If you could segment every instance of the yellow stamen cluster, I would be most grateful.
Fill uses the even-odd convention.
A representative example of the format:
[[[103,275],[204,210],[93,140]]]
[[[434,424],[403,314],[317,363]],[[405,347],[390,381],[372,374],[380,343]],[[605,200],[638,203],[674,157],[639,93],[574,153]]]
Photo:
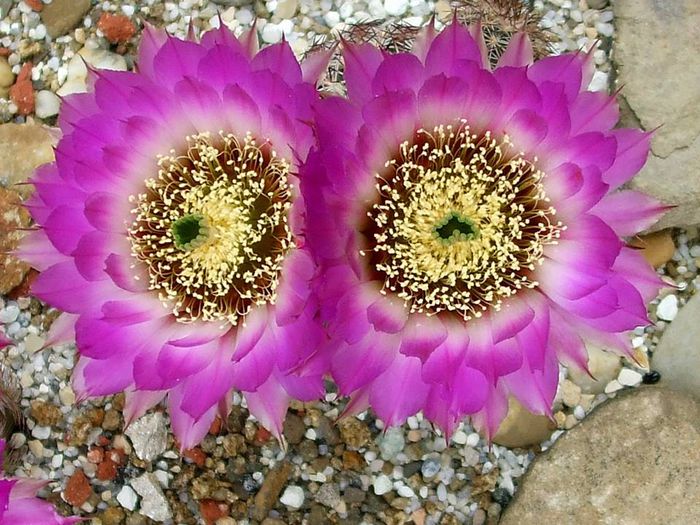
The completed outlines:
[[[503,300],[524,288],[533,288],[538,284],[531,279],[531,272],[542,259],[544,245],[556,242],[564,226],[555,220],[556,212],[547,199],[542,184],[543,173],[533,163],[514,151],[507,137],[498,140],[489,132],[479,135],[472,132],[463,119],[458,125],[439,126],[431,130],[420,129],[413,139],[400,145],[398,157],[387,162],[383,173],[377,175],[378,199],[367,213],[370,219],[364,231],[366,245],[362,252],[368,259],[377,279],[383,281],[383,293],[393,293],[402,298],[411,312],[435,313],[451,312],[465,319],[479,317],[489,308],[499,309]]]
[[[133,255],[148,266],[149,288],[158,292],[160,299],[181,322],[225,320],[235,324],[256,304],[274,303],[283,259],[293,243],[287,217],[291,202],[291,188],[288,180],[289,164],[266,144],[259,145],[249,134],[243,139],[221,132],[215,136],[205,133],[187,137],[187,150],[179,156],[174,150],[158,159],[158,176],[145,180],[145,192],[132,196],[134,221],[129,231]]]

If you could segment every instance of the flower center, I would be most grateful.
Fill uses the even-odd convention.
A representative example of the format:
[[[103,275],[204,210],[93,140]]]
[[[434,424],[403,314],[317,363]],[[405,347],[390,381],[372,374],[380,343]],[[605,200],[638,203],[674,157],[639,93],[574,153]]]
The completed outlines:
[[[478,229],[474,223],[468,218],[463,216],[458,212],[452,212],[447,215],[435,225],[434,230],[439,239],[445,243],[449,244],[454,242],[467,241],[478,236]]]
[[[202,245],[208,238],[209,229],[206,224],[206,218],[199,214],[191,214],[180,218],[172,224],[172,233],[175,245],[183,250],[190,250]]]
[[[294,244],[287,217],[291,202],[291,188],[288,181],[289,163],[278,157],[268,144],[258,145],[249,134],[243,139],[221,132],[217,137],[207,133],[187,137],[187,150],[181,155],[160,156],[158,176],[145,181],[145,192],[132,196],[134,221],[129,231],[133,255],[147,265],[150,289],[158,292],[160,299],[181,322],[225,320],[235,324],[255,305],[273,303],[283,259]]]
[[[402,298],[410,311],[430,314],[449,313],[468,319],[481,316],[489,308],[499,309],[503,300],[524,288],[533,288],[538,284],[531,279],[532,272],[542,259],[544,245],[555,242],[564,226],[555,219],[556,211],[549,204],[542,185],[543,174],[533,163],[514,151],[507,137],[499,141],[488,132],[481,135],[472,133],[464,120],[457,125],[438,126],[432,130],[419,130],[413,138],[401,144],[397,156],[386,163],[385,170],[377,175],[377,198],[367,211],[369,219],[362,230],[364,241],[362,252],[375,279],[381,282],[383,293],[393,293]]]

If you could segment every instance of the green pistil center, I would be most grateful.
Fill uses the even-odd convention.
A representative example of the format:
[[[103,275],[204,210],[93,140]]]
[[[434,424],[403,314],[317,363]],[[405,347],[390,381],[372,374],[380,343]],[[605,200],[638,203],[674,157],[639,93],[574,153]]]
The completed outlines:
[[[205,218],[201,215],[197,214],[191,214],[182,217],[173,223],[171,227],[176,246],[181,249],[185,250],[189,250],[197,247],[204,243],[208,237],[208,229]]]
[[[465,241],[477,238],[479,234],[479,230],[472,220],[456,212],[450,212],[440,221],[434,226],[434,232],[441,241],[446,244],[450,244],[461,241]]]

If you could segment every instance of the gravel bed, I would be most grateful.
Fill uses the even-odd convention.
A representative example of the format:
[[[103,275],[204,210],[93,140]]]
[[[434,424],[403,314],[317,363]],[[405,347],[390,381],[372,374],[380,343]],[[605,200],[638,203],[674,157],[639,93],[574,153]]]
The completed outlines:
[[[600,395],[583,395],[568,386],[566,369],[561,372],[562,385],[555,410],[558,430],[538,448],[512,449],[487,443],[468,425],[460,426],[449,446],[419,414],[402,427],[387,430],[369,412],[335,425],[343,404],[330,393],[322,403],[293,405],[285,425],[289,447],[286,453],[248,414],[243,399],[235,395],[233,411],[227,422],[217,421],[200,447],[181,455],[168,430],[166,414],[153,412],[123,432],[122,396],[78,403],[68,381],[75,359],[75,345],[60,345],[44,350],[45,331],[58,313],[27,296],[0,297],[0,329],[16,342],[0,358],[19,378],[28,429],[11,437],[11,446],[22,452],[15,475],[51,480],[43,494],[65,512],[92,518],[92,524],[194,523],[243,524],[264,522],[268,525],[341,523],[345,524],[400,523],[429,524],[496,523],[532,459],[567,429],[578,423],[593,407],[622,389],[640,385],[648,371],[648,359],[664,330],[697,287],[700,241],[697,228],[675,234],[676,253],[660,271],[674,288],[667,289],[649,308],[654,325],[632,333],[637,362],[628,361]],[[30,1],[0,1],[0,53],[14,76],[30,61],[32,86],[39,93],[35,115],[22,116],[0,86],[0,122],[22,122],[35,120],[54,125],[60,96],[85,88],[85,61],[95,66],[131,69],[138,38],[111,45],[97,24],[104,13],[124,13],[140,29],[144,20],[183,37],[190,24],[198,31],[219,25],[220,20],[236,31],[244,30],[257,17],[262,40],[271,44],[285,37],[300,56],[318,37],[358,21],[389,17],[420,26],[436,11],[449,14],[448,3],[419,0],[376,0],[352,2],[277,0],[249,2],[239,0],[121,1],[92,2],[73,29],[54,39],[47,36],[53,27]],[[557,35],[556,52],[576,50],[600,40],[592,89],[607,89],[611,71],[609,55],[614,15],[605,0],[536,0],[533,5],[543,16],[542,25]]]

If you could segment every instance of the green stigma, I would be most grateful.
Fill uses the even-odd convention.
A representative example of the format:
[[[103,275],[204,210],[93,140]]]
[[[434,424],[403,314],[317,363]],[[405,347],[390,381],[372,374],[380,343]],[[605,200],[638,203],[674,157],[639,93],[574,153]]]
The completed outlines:
[[[183,250],[188,250],[196,248],[204,243],[208,237],[209,229],[206,223],[204,216],[197,214],[191,214],[182,217],[173,223],[171,228],[176,246]]]
[[[479,236],[479,231],[473,221],[456,212],[450,212],[440,221],[434,226],[434,231],[440,241],[446,244],[451,244],[455,242],[471,240]]]

